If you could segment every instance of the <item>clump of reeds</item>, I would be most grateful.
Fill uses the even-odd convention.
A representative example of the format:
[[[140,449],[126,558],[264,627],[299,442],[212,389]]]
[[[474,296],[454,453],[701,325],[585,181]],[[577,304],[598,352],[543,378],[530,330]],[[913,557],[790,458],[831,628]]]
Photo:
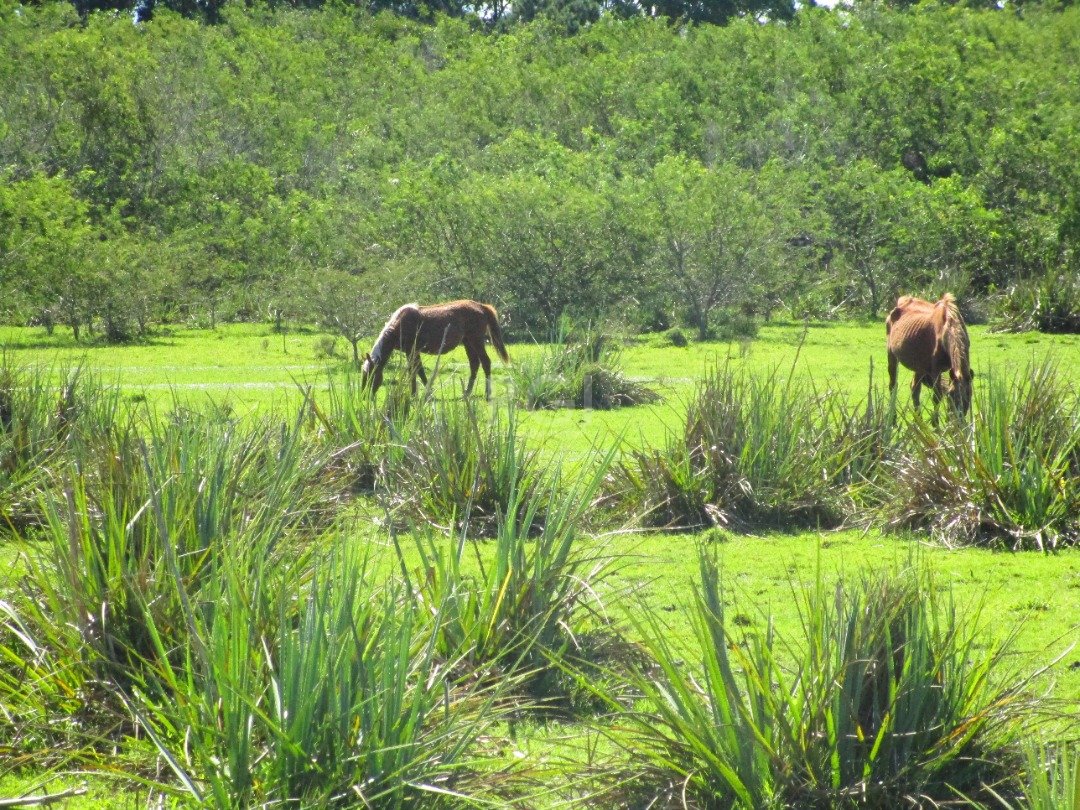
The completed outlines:
[[[612,558],[581,547],[582,530],[612,456],[591,458],[578,478],[564,487],[553,470],[542,476],[543,483],[531,492],[512,484],[506,500],[498,505],[493,538],[483,544],[468,540],[464,529],[451,537],[424,532],[415,535],[416,556],[421,565],[412,590],[434,618],[435,645],[444,658],[459,660],[474,671],[517,674],[531,699],[546,700],[563,667],[559,662],[579,651],[577,635],[583,623],[580,611],[598,607],[595,589],[612,568]]]
[[[1052,364],[1030,365],[1010,377],[987,373],[976,400],[972,425],[964,426],[954,420],[938,426],[916,418],[909,423],[903,445],[878,479],[882,491],[878,513],[888,527],[925,529],[947,544],[968,543],[1004,544],[1014,548],[1051,549],[1080,541],[1080,399],[1075,391],[1065,388]]]
[[[592,408],[605,410],[624,406],[653,403],[659,400],[659,396],[646,386],[625,376],[621,369],[621,351],[616,341],[599,330],[563,330],[537,354],[520,357],[511,368],[511,377],[516,398],[526,409],[567,408]]]
[[[975,793],[1006,778],[1013,760],[1007,737],[1023,715],[1025,682],[1003,675],[1007,646],[986,646],[973,620],[965,620],[921,568],[870,574],[852,583],[826,587],[821,575],[801,597],[802,633],[798,638],[781,638],[769,624],[763,632],[734,630],[726,621],[717,565],[709,550],[700,551],[701,580],[692,609],[696,654],[675,646],[654,614],[631,614],[655,663],[633,679],[643,697],[639,710],[622,717],[633,732],[627,737],[612,736],[628,748],[640,777],[633,789],[636,801],[685,806],[754,808],[773,807],[828,808],[844,806],[895,807],[952,799],[960,792]]]
[[[306,390],[305,397],[313,421],[316,426],[320,444],[333,452],[328,467],[343,476],[351,492],[371,493],[386,483],[388,462],[397,449],[404,446],[415,422],[412,399],[403,385],[388,383],[386,397],[378,401],[365,385],[359,372],[351,368],[342,375],[329,374],[326,400],[320,403]]]
[[[77,703],[72,714],[83,717],[81,734],[110,733],[88,727],[87,712],[97,712],[103,724],[116,721],[91,705],[95,700],[120,713],[116,695],[164,664],[160,654],[179,655],[190,630],[188,603],[208,605],[202,590],[211,562],[249,537],[289,538],[289,550],[266,545],[263,552],[301,561],[305,556],[302,541],[320,521],[314,518],[331,486],[320,486],[322,459],[307,443],[299,421],[290,426],[270,423],[244,425],[188,412],[145,424],[139,432],[130,421],[118,424],[91,443],[71,440],[66,451],[72,455],[55,474],[58,491],[43,498],[44,524],[29,555],[29,573],[22,592],[6,606],[12,636],[4,651],[9,663],[40,669],[39,694],[67,693],[65,704]],[[47,704],[28,701],[40,711],[40,719],[48,718]]]
[[[49,489],[56,491],[55,472],[83,448],[83,452],[107,452],[107,442],[115,427],[124,423],[127,417],[117,386],[107,386],[81,369],[55,369],[17,366],[4,354],[0,360],[0,533],[7,531],[23,532],[43,522],[42,497]]]
[[[706,375],[690,404],[682,436],[670,439],[665,448],[634,451],[616,468],[609,484],[617,496],[643,514],[649,525],[691,529],[709,525],[727,525],[781,528],[795,526],[836,527],[850,509],[849,484],[865,475],[871,465],[866,458],[882,440],[882,418],[870,402],[861,412],[848,407],[835,392],[820,394],[801,383],[779,380],[775,374],[761,378],[735,372],[725,366]]]
[[[537,449],[530,447],[520,433],[515,408],[489,410],[471,402],[437,402],[414,411],[408,436],[392,447],[383,482],[378,493],[395,521],[408,526],[428,523],[454,531],[461,527],[472,534],[491,536],[497,533],[501,516],[508,515],[507,520],[521,519],[545,485],[545,477],[551,470],[540,463]],[[537,529],[543,525],[547,516],[542,512],[533,517]]]
[[[1002,810],[1077,810],[1080,806],[1080,743],[1074,740],[1048,744],[1041,741],[1029,742],[1023,746],[1022,773],[1013,791],[995,790],[993,794]]]
[[[439,659],[422,617],[396,585],[378,585],[365,556],[337,543],[339,550],[311,567],[311,577],[288,575],[261,542],[247,542],[216,561],[200,594],[214,609],[193,607],[179,663],[161,666],[154,679],[132,690],[131,707],[189,794],[202,804],[221,808],[257,805],[420,807],[456,806],[476,794],[495,795],[502,780],[495,772],[479,776],[469,755],[479,736],[502,716],[491,689],[464,685],[449,676],[454,664]],[[158,660],[177,659],[162,650]]]

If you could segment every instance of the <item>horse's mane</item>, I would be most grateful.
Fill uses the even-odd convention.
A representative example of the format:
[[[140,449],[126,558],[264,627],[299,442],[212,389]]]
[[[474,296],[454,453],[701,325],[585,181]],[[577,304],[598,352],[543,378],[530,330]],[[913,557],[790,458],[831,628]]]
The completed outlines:
[[[377,363],[382,361],[388,348],[392,350],[393,346],[388,346],[395,336],[400,319],[405,311],[412,310],[419,312],[419,305],[411,302],[400,307],[391,315],[377,339],[370,353],[371,359]]]
[[[950,293],[944,293],[938,304],[944,305],[944,321],[941,339],[948,353],[952,370],[959,377],[969,377],[969,340],[964,321],[960,312],[954,296]]]

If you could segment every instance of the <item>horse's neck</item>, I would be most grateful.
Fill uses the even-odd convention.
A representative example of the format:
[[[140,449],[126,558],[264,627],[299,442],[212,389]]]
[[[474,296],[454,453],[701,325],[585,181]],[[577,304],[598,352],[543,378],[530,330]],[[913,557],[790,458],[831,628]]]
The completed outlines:
[[[399,337],[402,329],[402,324],[407,311],[416,311],[416,317],[420,316],[418,304],[412,303],[398,308],[390,317],[376,341],[370,353],[371,357],[376,363],[383,364],[387,361],[389,354],[396,348],[401,348]]]
[[[372,360],[381,365],[385,363],[396,346],[396,340],[399,329],[398,322],[391,322],[386,325],[377,339],[370,353]]]

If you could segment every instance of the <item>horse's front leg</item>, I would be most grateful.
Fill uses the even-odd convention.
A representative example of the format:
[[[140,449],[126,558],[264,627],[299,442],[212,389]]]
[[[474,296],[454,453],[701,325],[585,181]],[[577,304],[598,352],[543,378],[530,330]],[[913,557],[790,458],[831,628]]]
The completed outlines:
[[[916,372],[913,378],[911,386],[911,390],[913,405],[916,411],[919,409],[920,401],[921,387],[924,381],[924,377],[921,373]]]
[[[935,411],[943,398],[947,395],[948,391],[947,386],[949,384],[945,382],[945,378],[939,375],[936,379],[933,386],[933,400]]]
[[[412,354],[409,359],[411,391],[415,395],[417,388],[416,379],[418,376],[425,387],[428,385],[428,379],[421,359],[418,354]]]

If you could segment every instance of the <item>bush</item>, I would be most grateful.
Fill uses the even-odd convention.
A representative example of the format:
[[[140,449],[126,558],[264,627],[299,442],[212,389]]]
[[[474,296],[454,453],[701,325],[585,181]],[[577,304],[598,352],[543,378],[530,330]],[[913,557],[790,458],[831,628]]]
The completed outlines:
[[[564,669],[563,659],[578,649],[582,608],[595,601],[597,586],[611,568],[610,558],[582,549],[578,541],[611,458],[611,454],[587,460],[580,478],[564,488],[553,473],[543,476],[544,484],[530,493],[513,486],[505,503],[498,508],[494,538],[481,549],[460,531],[456,538],[420,532],[415,539],[423,577],[409,589],[420,599],[422,610],[436,617],[435,646],[444,658],[462,661],[470,670],[491,671],[502,677],[515,673],[520,676],[520,689],[535,699],[550,700]],[[408,562],[403,555],[400,560],[404,570]]]
[[[51,473],[65,464],[81,449],[87,459],[109,453],[108,444],[118,427],[130,419],[123,404],[118,386],[107,386],[81,369],[61,369],[21,368],[9,362],[5,354],[0,362],[0,532],[11,530],[20,533],[43,524],[42,496],[57,485]],[[57,385],[54,378],[65,381]]]
[[[516,412],[512,404],[506,412],[496,409],[483,416],[483,406],[469,401],[436,402],[432,407],[417,407],[411,414],[408,431],[400,445],[393,446],[387,460],[383,482],[377,493],[397,524],[410,526],[427,523],[452,531],[463,529],[470,533],[490,536],[497,533],[501,516],[510,516],[507,510],[515,507],[520,512],[513,519],[522,519],[525,509],[548,484],[551,468],[540,465],[537,451],[526,444],[519,432]],[[536,526],[542,526],[547,515],[536,515]]]
[[[736,374],[726,367],[706,375],[689,407],[684,435],[671,439],[664,450],[634,451],[615,468],[608,485],[615,499],[644,514],[646,523],[656,526],[691,529],[709,525],[733,525],[774,527],[805,526],[833,527],[842,521],[850,506],[849,485],[870,466],[866,458],[880,438],[883,422],[872,401],[866,404],[864,416],[857,418],[837,393],[820,394],[793,382],[779,383],[775,374],[766,378]]]
[[[681,348],[689,346],[689,340],[681,328],[675,327],[664,333],[667,343],[673,346]]]
[[[329,372],[326,401],[321,404],[305,390],[305,396],[311,416],[319,432],[318,442],[331,453],[330,465],[342,474],[352,492],[374,492],[380,486],[385,486],[390,458],[404,446],[416,422],[408,387],[397,383],[387,385],[388,393],[380,404],[365,385],[361,373],[350,367],[342,376]]]
[[[1002,315],[1003,319],[1002,329],[1012,331],[1036,330],[1047,333],[1080,333],[1080,277],[1070,271],[1056,272],[1050,271],[1040,278],[1018,282],[1009,289],[1005,298]]]
[[[179,664],[160,666],[154,681],[142,684],[133,691],[132,708],[186,790],[202,805],[225,808],[244,806],[373,806],[391,808],[453,806],[473,792],[491,794],[497,779],[480,779],[466,754],[482,732],[502,716],[491,694],[448,678],[452,663],[437,661],[421,617],[396,586],[379,587],[362,552],[340,551],[309,566],[304,577],[258,542],[237,545],[213,562],[201,596],[207,606],[190,612],[181,656],[158,655],[161,661],[178,658]],[[334,547],[347,549],[344,537]]]
[[[724,310],[711,320],[710,329],[714,338],[720,341],[729,341],[753,339],[757,337],[759,326],[757,321],[751,316],[741,312]]]

